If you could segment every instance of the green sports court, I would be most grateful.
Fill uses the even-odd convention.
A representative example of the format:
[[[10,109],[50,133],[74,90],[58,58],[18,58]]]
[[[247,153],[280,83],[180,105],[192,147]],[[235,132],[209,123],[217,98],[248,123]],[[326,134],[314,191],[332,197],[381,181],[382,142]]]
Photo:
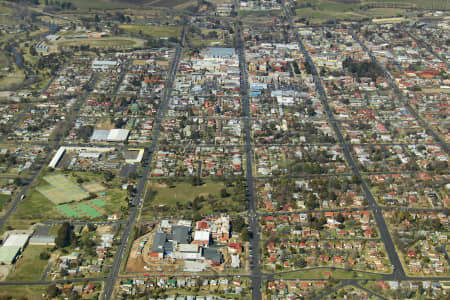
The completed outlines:
[[[91,219],[99,217],[104,214],[100,209],[106,204],[106,200],[101,198],[75,203],[58,205],[56,209],[58,212],[66,217],[81,218],[87,218]]]

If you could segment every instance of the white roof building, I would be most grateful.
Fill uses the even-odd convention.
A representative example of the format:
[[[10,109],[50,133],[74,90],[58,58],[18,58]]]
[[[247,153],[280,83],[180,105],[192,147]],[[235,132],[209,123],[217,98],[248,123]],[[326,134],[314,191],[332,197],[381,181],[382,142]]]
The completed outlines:
[[[119,65],[118,61],[105,60],[101,60],[95,59],[92,64],[92,69],[96,70],[100,70],[104,71],[109,69],[112,68],[114,68]]]
[[[210,238],[210,232],[208,231],[195,231],[194,236],[194,241],[205,242],[209,242]]]
[[[192,252],[196,253],[199,252],[199,246],[195,244],[179,244],[179,251],[182,252]]]
[[[30,237],[30,235],[28,234],[13,234],[9,235],[5,242],[3,244],[4,247],[11,246],[19,247],[23,249],[27,242]]]
[[[122,142],[126,140],[128,138],[130,131],[126,129],[113,129],[109,130],[94,130],[94,131],[91,137],[91,141],[99,141],[118,142]]]
[[[118,142],[125,141],[128,137],[130,131],[126,129],[111,129],[109,132],[107,139],[107,141],[116,142]]]
[[[60,147],[52,159],[48,166],[54,168],[55,168],[57,164],[58,164],[60,160],[63,156],[66,150],[65,147]]]

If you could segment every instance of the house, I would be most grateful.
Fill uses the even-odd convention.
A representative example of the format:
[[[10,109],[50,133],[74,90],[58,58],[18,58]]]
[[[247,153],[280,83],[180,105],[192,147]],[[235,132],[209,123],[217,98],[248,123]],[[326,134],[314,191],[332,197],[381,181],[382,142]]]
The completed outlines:
[[[238,254],[242,253],[242,244],[240,243],[229,243],[228,246],[228,251],[233,254]]]

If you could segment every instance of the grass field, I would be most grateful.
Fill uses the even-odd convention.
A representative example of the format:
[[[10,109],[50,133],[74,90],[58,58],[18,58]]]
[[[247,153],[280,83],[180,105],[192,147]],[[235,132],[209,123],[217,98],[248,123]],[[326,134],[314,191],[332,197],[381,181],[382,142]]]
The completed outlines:
[[[41,260],[39,257],[40,253],[48,250],[50,248],[46,246],[42,246],[28,245],[22,255],[22,256],[15,264],[15,269],[7,276],[7,281],[27,281],[40,280],[43,273],[48,263],[48,260]]]
[[[237,212],[242,211],[241,206],[243,201],[239,201],[245,198],[244,192],[234,195],[236,200],[233,200],[233,187],[227,187],[225,182],[215,181],[206,181],[202,186],[193,186],[189,181],[183,181],[174,183],[169,186],[158,182],[149,182],[147,189],[147,193],[142,214],[143,218],[148,217],[163,216],[170,215],[174,213],[184,213],[189,214],[198,212],[203,215],[222,211]],[[200,202],[198,210],[194,211],[188,206],[193,202],[195,198],[203,196],[205,200]],[[230,195],[224,198],[221,197],[220,192],[225,187]],[[147,197],[152,193],[152,197]],[[212,197],[208,198],[210,194]]]
[[[57,41],[57,45],[65,47],[75,46],[88,45],[91,47],[104,48],[125,48],[140,47],[144,46],[145,42],[144,40],[130,38],[112,37],[110,38],[94,38],[72,39],[62,39]]]
[[[321,23],[332,20],[340,21],[343,20],[359,20],[365,18],[385,18],[413,14],[415,12],[409,12],[405,9],[401,7],[393,8],[368,8],[365,4],[372,3],[393,3],[409,5],[415,5],[419,9],[450,9],[450,2],[445,0],[436,0],[432,1],[418,0],[402,0],[396,1],[382,0],[364,1],[361,3],[346,3],[338,1],[328,0],[307,0],[301,2],[302,7],[295,10],[295,18],[304,18],[313,23]]]
[[[6,56],[6,52],[2,52],[4,51],[0,52],[0,69],[3,68],[8,67],[10,64],[9,58]]]
[[[101,0],[94,0],[96,1],[88,0],[72,0],[71,3],[75,5],[77,9],[113,9],[128,8],[132,8],[137,7],[137,3],[133,3],[133,1],[128,2],[126,1]],[[150,1],[138,1],[141,2],[152,2]]]
[[[411,4],[415,4],[418,9],[435,9],[437,10],[450,9],[450,2],[447,0],[370,0],[362,2],[374,2],[381,3],[385,2],[392,3],[400,3]]]
[[[17,69],[13,72],[5,74],[0,74],[5,76],[4,77],[0,77],[0,88],[2,89],[6,89],[14,85],[20,85],[23,81],[25,78],[25,73],[21,70],[17,68],[15,68]]]
[[[82,189],[63,175],[59,174],[55,175],[44,176],[44,180],[48,182],[51,185],[41,186],[36,189],[51,201],[56,204],[60,204],[75,201],[79,201],[88,197],[90,193],[88,193]]]
[[[8,225],[17,228],[23,229],[28,227],[31,223],[44,220],[57,220],[63,217],[55,211],[56,205],[39,192],[37,190],[35,186],[30,191],[29,195],[19,205],[15,213],[8,219]],[[102,208],[104,213],[108,215],[116,213],[123,212],[122,208],[127,206],[125,199],[127,195],[127,191],[121,189],[121,185],[120,178],[116,177],[108,186],[102,183],[106,187],[105,191],[106,195],[101,197],[105,199],[106,203]],[[91,172],[80,172],[68,172],[64,174],[67,178],[73,182],[77,182],[77,178],[82,178],[83,182],[89,183],[96,182],[102,182],[104,175]],[[42,176],[40,177],[36,186],[40,186],[46,183]]]
[[[0,4],[0,14],[6,14],[10,13],[11,10],[9,10],[11,9]]]
[[[102,208],[106,203],[105,199],[98,198],[100,199],[95,199],[87,201],[80,202],[75,204],[66,204],[60,205],[56,208],[58,212],[66,217],[73,218],[84,218],[93,219],[99,217],[103,215]]]
[[[176,26],[161,26],[139,25],[121,25],[119,26],[122,30],[136,34],[140,32],[144,35],[150,36],[157,39],[162,38],[178,38],[181,33],[181,26],[174,27]]]
[[[377,274],[373,274],[365,273],[354,271],[349,271],[338,269],[335,270],[326,268],[321,268],[319,269],[305,270],[279,274],[274,276],[278,278],[287,279],[306,279],[310,278],[319,279],[325,279],[328,277],[323,273],[330,272],[332,278],[337,279],[350,279],[354,278],[367,279],[378,279],[382,277]]]
[[[86,11],[91,9],[102,10],[125,9],[125,8],[134,9],[151,9],[155,7],[168,8],[182,7],[187,3],[197,3],[190,0],[94,0],[96,1],[88,0],[73,0],[69,1],[76,6],[77,10]],[[45,5],[41,5],[42,9]],[[45,3],[42,0],[41,3]]]
[[[2,286],[0,290],[0,297],[5,297],[4,299],[20,299],[20,297],[25,297],[30,300],[37,300],[44,299],[40,296],[47,290],[48,285],[23,285],[17,286],[9,285],[7,286]],[[11,296],[13,298],[8,298],[6,297]]]
[[[2,210],[7,200],[11,197],[10,195],[6,195],[0,194],[0,211]]]

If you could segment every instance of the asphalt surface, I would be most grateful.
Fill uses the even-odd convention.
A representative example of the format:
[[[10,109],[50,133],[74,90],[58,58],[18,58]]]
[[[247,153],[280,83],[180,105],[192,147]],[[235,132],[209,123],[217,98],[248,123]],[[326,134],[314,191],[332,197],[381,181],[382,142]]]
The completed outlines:
[[[248,93],[249,89],[247,67],[245,56],[244,45],[242,38],[241,26],[237,25],[237,32],[238,44],[236,49],[239,57],[240,79],[240,87],[244,121],[244,137],[245,143],[246,165],[247,196],[248,202],[248,217],[250,236],[250,259],[251,277],[252,299],[257,300],[262,299],[261,290],[261,270],[259,223],[257,213],[257,201],[255,195],[255,190],[253,176],[253,151],[251,141],[251,134],[250,103]]]
[[[45,280],[50,270],[53,265],[53,262],[49,262],[41,278],[42,281],[46,281]]]

